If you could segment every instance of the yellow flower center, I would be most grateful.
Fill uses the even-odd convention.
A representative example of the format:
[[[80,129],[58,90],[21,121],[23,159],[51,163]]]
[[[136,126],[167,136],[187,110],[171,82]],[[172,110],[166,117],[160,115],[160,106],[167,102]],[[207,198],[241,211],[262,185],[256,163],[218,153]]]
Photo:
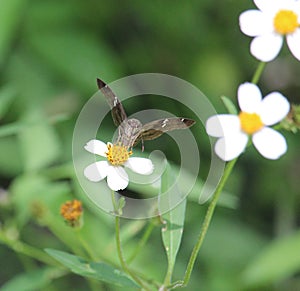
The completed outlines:
[[[82,207],[82,203],[78,200],[74,200],[72,201],[68,201],[61,206],[60,212],[64,219],[69,222],[73,222],[79,219],[82,214],[83,210]]]
[[[280,10],[275,16],[273,21],[274,27],[276,31],[277,32],[284,35],[286,34],[293,33],[300,25],[298,22],[298,15],[294,12],[290,10]]]
[[[128,159],[132,153],[132,151],[128,151],[128,148],[119,144],[117,145],[108,144],[107,146],[107,150],[108,150],[106,153],[107,158],[110,163],[115,166],[123,165]]]
[[[241,127],[241,128],[244,132],[248,134],[252,134],[260,130],[264,125],[259,115],[255,113],[252,113],[240,112],[239,116]]]

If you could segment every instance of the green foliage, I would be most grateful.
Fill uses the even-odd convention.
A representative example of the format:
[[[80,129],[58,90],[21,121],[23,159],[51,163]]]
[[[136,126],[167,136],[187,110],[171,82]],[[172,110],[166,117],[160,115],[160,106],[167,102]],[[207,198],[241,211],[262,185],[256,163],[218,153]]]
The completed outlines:
[[[12,136],[8,136],[10,137],[1,138],[0,143],[0,170],[1,174],[5,177],[13,177],[21,173],[23,165],[22,163],[20,150],[19,149],[19,145],[16,137]]]
[[[9,51],[11,47],[17,32],[20,22],[21,15],[26,3],[26,0],[16,0],[8,1],[2,0],[0,3],[1,7],[0,14],[0,66],[2,66]]]
[[[243,272],[241,278],[243,286],[250,288],[261,287],[271,284],[273,282],[279,282],[295,274],[300,269],[300,256],[299,251],[300,237],[300,233],[299,232],[284,238],[278,239],[273,242],[267,247],[258,253]]]
[[[8,86],[3,88],[2,89],[0,92],[0,121],[9,109],[10,106],[16,96],[16,93],[13,88],[12,88]]]
[[[41,269],[32,271],[15,276],[14,278],[7,282],[2,286],[0,290],[3,291],[9,291],[13,290],[26,291],[40,290],[50,285],[51,281],[55,278],[62,276],[65,272],[59,269],[47,267]]]
[[[237,85],[250,80],[257,61],[249,55],[249,39],[239,31],[238,18],[241,11],[253,7],[252,1],[133,1],[129,4],[121,1],[0,0],[0,246],[1,290],[88,290],[86,278],[103,282],[97,290],[131,290],[138,286],[121,270],[115,243],[113,217],[96,207],[83,191],[75,175],[72,163],[72,136],[76,119],[86,101],[97,91],[96,78],[109,82],[130,74],[149,72],[168,73],[189,81],[204,92],[219,112],[224,112],[224,105],[229,113],[236,114]],[[263,160],[251,149],[240,159],[218,201],[217,210],[192,274],[187,290],[218,290],[227,291],[248,289],[261,290],[299,290],[299,235],[297,229],[299,218],[299,135],[286,134],[289,151],[278,161]],[[152,283],[159,288],[158,281],[169,283],[181,279],[185,271],[187,262],[201,226],[207,205],[199,205],[199,196],[210,167],[211,149],[203,124],[199,120],[192,128],[201,155],[200,172],[194,187],[184,202],[162,217],[166,225],[146,220],[133,221],[122,219],[120,236],[129,268],[139,274],[146,285]],[[285,87],[285,94],[295,105],[299,103],[299,84],[296,80],[300,73],[299,64],[283,53],[282,57],[273,61],[263,75],[264,93]],[[178,151],[171,138],[163,136],[153,141],[145,141],[145,158],[154,150],[163,150],[171,165],[170,181],[180,172]],[[75,198],[83,201],[84,225],[79,234],[65,224],[60,214],[60,207],[64,202]],[[167,109],[175,115],[191,117],[193,108],[187,109],[178,104],[157,101],[147,97],[141,103],[134,99],[127,104],[126,109],[130,114],[148,108]],[[130,182],[128,189],[139,197],[148,198],[157,195],[157,185],[142,186]],[[47,251],[68,269],[45,267],[50,257],[46,254],[41,258],[39,254],[45,248],[54,248]],[[111,136],[116,129],[108,115],[109,122],[96,136]],[[182,179],[181,189],[188,188],[193,181],[188,169],[181,171]],[[299,122],[292,114],[283,125],[295,133]],[[276,66],[293,73],[287,75],[285,70],[273,70]],[[85,277],[68,274],[70,270]],[[195,98],[194,107],[199,103]]]
[[[186,200],[185,198],[180,204],[170,211],[162,215],[164,223],[162,230],[162,238],[165,250],[167,255],[168,261],[168,269],[165,281],[166,284],[170,284],[172,275],[176,260],[177,255],[181,242],[183,233],[185,216]],[[161,183],[162,183],[161,189],[162,193],[167,192],[174,182],[174,174],[170,166],[168,165],[164,174],[161,178],[162,179]],[[177,193],[173,195],[180,195],[179,189],[177,187]],[[168,208],[172,208],[171,202]]]
[[[21,148],[21,152],[23,156],[24,162],[24,171],[27,172],[39,170],[49,165],[55,161],[59,156],[60,152],[60,148],[59,141],[57,135],[52,126],[47,123],[46,117],[36,110],[26,112],[23,123],[33,123],[34,125],[26,127],[22,131],[19,136]]]
[[[236,107],[232,101],[232,100],[225,96],[221,96],[221,98],[229,114],[232,114],[237,115],[238,113],[238,111]]]
[[[82,276],[91,278],[102,281],[122,287],[139,288],[136,284],[122,272],[114,267],[104,263],[93,262],[89,262],[77,256],[69,254],[68,253],[51,249],[46,249],[45,251],[73,272],[77,274]]]

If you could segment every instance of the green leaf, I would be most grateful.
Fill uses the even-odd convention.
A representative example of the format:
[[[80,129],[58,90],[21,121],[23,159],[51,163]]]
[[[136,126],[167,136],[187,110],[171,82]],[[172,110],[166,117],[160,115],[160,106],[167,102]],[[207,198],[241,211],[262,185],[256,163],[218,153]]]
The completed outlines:
[[[28,272],[17,275],[13,278],[7,282],[1,287],[0,291],[10,291],[14,290],[23,291],[27,291],[40,290],[50,284],[52,279],[60,277],[64,275],[66,271],[59,270],[55,268],[51,268],[48,267]]]
[[[0,8],[1,6],[0,13],[0,65],[2,65],[13,41],[16,33],[18,32],[17,29],[18,24],[21,23],[21,16],[24,11],[24,5],[26,4],[26,0],[12,0],[8,1],[4,0],[0,0]]]
[[[7,124],[0,127],[0,138],[1,138],[13,135],[21,131],[22,131],[25,126],[26,125],[22,122],[15,122],[13,123]]]
[[[245,270],[242,274],[241,280],[243,285],[250,288],[262,286],[276,282],[289,277],[296,273],[300,271],[300,254],[299,250],[300,240],[300,232],[297,233],[288,237],[279,239],[273,242],[256,257],[252,262]]]
[[[140,287],[125,274],[119,270],[110,265],[104,263],[96,262],[89,262],[80,257],[64,252],[52,249],[46,249],[45,251],[51,256],[67,267],[73,272],[77,274],[82,276],[92,278],[101,281],[123,287],[139,288]]]
[[[193,175],[188,171],[184,169],[179,167],[175,164],[171,164],[173,175],[177,176],[180,175],[182,176],[180,188],[185,189],[190,188],[190,186],[194,184],[194,185],[187,197],[188,201],[192,201],[196,203],[204,204],[211,197],[203,198],[202,200],[201,191],[202,187],[203,189],[204,181],[199,178],[195,180]],[[157,197],[158,193],[158,190],[155,184],[151,185],[142,185],[135,183],[130,183],[128,188],[136,192],[141,193],[146,197]],[[236,209],[238,204],[238,199],[234,193],[235,192],[229,192],[224,190],[217,204],[220,206],[227,208]],[[206,188],[210,190],[211,194],[214,192],[215,186],[213,185],[206,185]]]
[[[186,199],[184,199],[180,204],[170,211],[162,215],[165,224],[162,230],[162,238],[165,249],[167,255],[168,263],[168,269],[166,279],[168,284],[171,282],[171,278],[175,263],[177,254],[181,243],[182,236],[185,217]],[[166,192],[171,184],[173,180],[174,182],[172,171],[169,165],[168,165],[165,172],[162,177],[162,193]]]
[[[14,89],[8,86],[5,87],[0,90],[0,119],[5,115],[9,108],[13,100],[16,96],[16,93]]]
[[[121,70],[119,65],[117,56],[113,55],[112,51],[108,49],[105,43],[101,43],[99,38],[96,42],[95,37],[86,31],[80,31],[72,29],[68,30],[67,27],[64,31],[59,28],[59,30],[43,31],[45,32],[39,31],[31,34],[29,41],[33,51],[44,58],[48,65],[54,69],[59,74],[79,89],[90,90],[96,91],[96,77],[100,77],[108,81],[118,75]]]
[[[24,121],[35,124],[30,126],[24,128],[24,129],[19,135],[21,148],[24,158],[24,165],[25,171],[39,170],[49,165],[55,161],[59,157],[60,151],[60,146],[58,137],[53,127],[47,122],[46,117],[41,111],[36,108],[32,108],[31,110],[27,112]]]
[[[17,138],[9,136],[4,138],[2,136],[0,139],[0,173],[4,175],[2,176],[9,177],[14,177],[20,173],[21,173],[22,169],[22,161]]]
[[[229,114],[232,114],[237,115],[238,113],[238,111],[236,107],[230,98],[229,98],[225,96],[221,96],[221,98]]]

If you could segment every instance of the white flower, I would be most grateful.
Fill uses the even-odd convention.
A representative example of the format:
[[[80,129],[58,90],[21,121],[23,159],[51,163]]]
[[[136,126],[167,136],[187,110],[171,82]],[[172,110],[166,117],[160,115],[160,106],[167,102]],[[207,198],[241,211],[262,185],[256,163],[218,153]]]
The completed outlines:
[[[91,181],[96,182],[100,181],[107,177],[107,183],[110,189],[114,191],[123,190],[128,186],[129,180],[128,176],[123,166],[124,166],[139,174],[148,175],[152,173],[154,167],[150,159],[144,158],[134,157],[130,157],[133,151],[129,151],[126,147],[118,144],[114,145],[110,143],[105,144],[104,142],[95,139],[89,141],[84,148],[88,151],[94,154],[102,156],[107,158],[107,161],[99,161],[91,164],[84,169],[84,174],[87,179]]]
[[[288,47],[294,56],[300,61],[300,1],[290,0],[253,0],[259,10],[248,10],[242,13],[239,19],[241,31],[245,34],[254,38],[251,43],[250,50],[252,55],[258,59],[265,62],[273,60],[278,54],[282,46],[284,37],[286,37]]]
[[[263,100],[260,90],[256,85],[249,83],[244,83],[238,87],[238,100],[241,111],[239,115],[226,114],[216,115],[209,118],[206,123],[206,130],[209,135],[219,138],[215,145],[215,151],[218,156],[225,161],[231,160],[239,156],[245,150],[250,134],[252,137],[252,142],[261,155],[269,159],[277,159],[287,151],[287,145],[285,139],[280,133],[268,126],[273,125],[279,122],[288,114],[290,107],[289,103],[284,96],[277,92],[270,93]]]

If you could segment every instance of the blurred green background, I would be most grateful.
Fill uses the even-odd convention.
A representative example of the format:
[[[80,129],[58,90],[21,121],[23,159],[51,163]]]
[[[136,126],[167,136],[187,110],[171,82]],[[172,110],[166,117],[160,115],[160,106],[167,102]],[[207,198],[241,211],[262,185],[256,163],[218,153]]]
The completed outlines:
[[[0,249],[0,286],[19,275],[29,274],[45,265],[15,251],[19,249],[17,240],[41,249],[51,247],[72,252],[78,243],[71,230],[65,226],[59,214],[59,207],[65,201],[76,197],[83,200],[85,209],[85,226],[83,231],[100,258],[117,261],[115,254],[112,217],[96,209],[82,192],[73,173],[71,146],[74,124],[83,105],[97,90],[95,81],[97,77],[109,82],[131,74],[154,72],[174,75],[195,84],[211,101],[219,112],[226,112],[219,96],[226,95],[235,102],[237,88],[240,83],[250,81],[258,63],[249,53],[250,39],[239,32],[238,17],[242,11],[254,7],[251,1],[194,1],[159,1],[43,0],[0,0],[0,220],[1,224]],[[298,229],[300,218],[299,182],[300,168],[299,135],[284,132],[290,149],[279,161],[266,161],[252,149],[240,158],[226,189],[236,199],[218,208],[196,264],[188,290],[300,290],[300,233]],[[279,58],[267,65],[259,84],[264,94],[279,90],[292,102],[300,103],[300,66],[285,47]],[[207,206],[199,205],[191,197],[188,202],[185,229],[174,276],[177,280],[182,277]],[[166,261],[158,227],[133,266],[154,278],[162,279],[162,270],[166,269]],[[44,290],[86,290],[87,284],[84,278],[70,274],[54,275],[46,274],[42,284]],[[125,251],[133,251],[145,222],[124,220]],[[201,156],[204,169],[209,165],[209,145],[201,123],[192,128],[205,156]],[[145,149],[150,151],[161,145],[161,141],[149,141]],[[168,157],[176,162],[176,152],[168,148]],[[131,103],[125,108],[133,114],[138,104]],[[104,284],[98,290],[120,290]],[[177,107],[172,114],[185,115],[182,108]],[[161,105],[148,103],[153,109]],[[36,290],[42,287],[31,287]]]

